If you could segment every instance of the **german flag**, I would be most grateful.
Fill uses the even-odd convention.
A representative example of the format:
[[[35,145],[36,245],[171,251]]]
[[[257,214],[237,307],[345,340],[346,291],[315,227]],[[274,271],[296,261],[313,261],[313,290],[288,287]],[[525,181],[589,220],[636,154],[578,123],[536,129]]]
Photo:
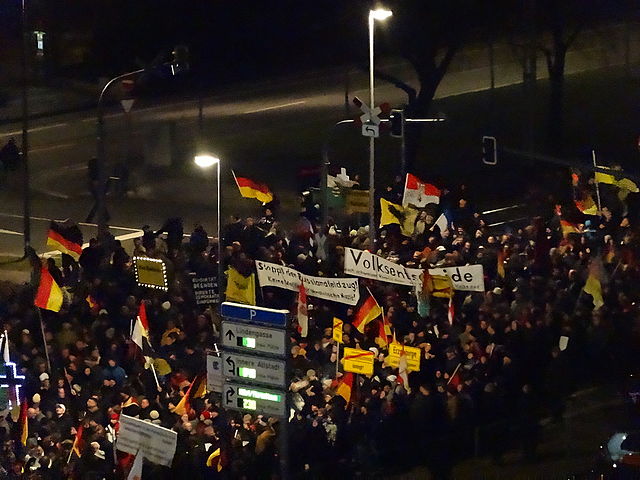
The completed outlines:
[[[83,430],[84,426],[82,424],[77,428],[76,433],[77,431],[72,447],[72,452],[76,454],[79,457],[83,456],[82,455],[82,451],[84,446],[83,443]]]
[[[344,398],[348,405],[350,401],[353,387],[354,377],[353,373],[349,372],[345,373],[341,380],[336,389],[336,394]]]
[[[215,467],[218,472],[220,472],[221,471],[223,467],[221,461],[221,450],[219,447],[213,451],[209,456],[206,462],[206,466],[209,467]]]
[[[20,439],[23,446],[26,446],[28,435],[28,420],[27,411],[28,405],[25,399],[21,405],[20,413],[19,422],[21,426],[21,437]]]
[[[366,325],[382,314],[382,309],[369,291],[369,295],[356,314],[353,325],[359,332],[364,333]]]
[[[497,274],[502,278],[506,277],[505,276],[505,269],[504,265],[506,258],[506,254],[503,248],[498,249],[497,258]]]
[[[254,198],[265,204],[273,201],[273,195],[268,186],[245,177],[238,177],[234,175],[235,180],[240,192],[241,196],[247,198]]]
[[[585,199],[579,200],[574,200],[576,207],[579,211],[585,215],[598,215],[598,209],[591,195],[586,195]]]
[[[56,312],[60,311],[63,301],[63,294],[61,289],[51,275],[46,267],[42,267],[41,270],[40,280],[34,301],[34,305],[40,308]]]
[[[82,251],[83,236],[78,226],[75,225],[67,226],[62,225],[52,220],[50,226],[48,233],[47,240],[47,246],[58,250],[62,253],[69,255],[78,261]]]
[[[574,233],[580,233],[580,231],[578,225],[572,223],[565,220],[561,220],[560,225],[561,223],[561,228],[563,236],[564,237],[566,238],[569,234]]]
[[[191,410],[191,400],[195,398],[202,398],[206,393],[206,375],[200,374],[194,378],[187,391],[173,411],[173,413],[180,415],[189,414]]]
[[[86,298],[86,302],[88,303],[89,307],[92,311],[95,310],[99,309],[99,305],[97,301],[89,294]]]

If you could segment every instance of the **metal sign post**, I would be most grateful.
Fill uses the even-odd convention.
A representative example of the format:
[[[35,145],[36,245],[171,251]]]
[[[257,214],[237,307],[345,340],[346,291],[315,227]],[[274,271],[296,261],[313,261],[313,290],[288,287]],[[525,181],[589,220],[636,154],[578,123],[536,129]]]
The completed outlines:
[[[289,382],[286,365],[286,359],[289,348],[286,330],[289,312],[285,310],[277,310],[228,302],[223,302],[220,311],[222,318],[222,346],[221,367],[224,384],[222,391],[223,406],[228,409],[276,417],[280,419],[278,432],[281,473],[281,478],[288,479],[288,416],[289,408],[287,387]]]

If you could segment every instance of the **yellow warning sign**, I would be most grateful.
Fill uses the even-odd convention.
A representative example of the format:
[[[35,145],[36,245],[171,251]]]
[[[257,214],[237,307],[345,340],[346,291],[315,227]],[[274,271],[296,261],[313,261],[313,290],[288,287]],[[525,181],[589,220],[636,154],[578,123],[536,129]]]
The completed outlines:
[[[338,343],[343,343],[343,321],[339,319],[334,317],[333,320],[333,340],[337,342]]]
[[[344,350],[343,366],[345,371],[354,373],[363,374],[369,376],[373,375],[374,353],[370,351],[345,347]]]
[[[400,356],[403,348],[407,359],[407,369],[409,372],[414,371],[420,371],[420,365],[421,349],[414,347],[404,346],[399,343],[391,343],[389,346],[389,354],[385,360],[386,365],[394,367],[399,367]]]

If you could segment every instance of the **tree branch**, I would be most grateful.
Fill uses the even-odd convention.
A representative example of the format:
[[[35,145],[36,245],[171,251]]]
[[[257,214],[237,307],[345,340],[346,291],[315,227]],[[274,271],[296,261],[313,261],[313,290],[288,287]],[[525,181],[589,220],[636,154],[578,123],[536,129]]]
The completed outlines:
[[[391,84],[405,92],[408,98],[408,103],[411,104],[414,102],[417,97],[417,93],[416,89],[412,87],[405,82],[394,76],[385,72],[379,71],[381,70],[374,69],[374,76],[379,79]],[[359,69],[363,71],[368,72],[368,68],[362,67],[364,66],[359,66]]]

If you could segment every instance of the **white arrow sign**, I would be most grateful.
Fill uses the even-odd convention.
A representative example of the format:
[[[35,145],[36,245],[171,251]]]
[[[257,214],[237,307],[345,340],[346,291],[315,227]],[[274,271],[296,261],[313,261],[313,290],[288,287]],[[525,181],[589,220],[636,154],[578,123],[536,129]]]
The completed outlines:
[[[268,389],[251,385],[233,383],[224,385],[222,398],[224,407],[228,409],[244,411],[251,411],[255,413],[262,413],[267,415],[284,417],[286,413],[286,392],[282,391]]]
[[[227,321],[222,321],[223,346],[245,352],[257,354],[264,353],[281,356],[286,354],[285,350],[286,334],[285,330],[281,330]]]
[[[282,360],[275,360],[262,357],[256,357],[227,352],[223,352],[222,356],[223,360],[222,368],[226,377],[232,380],[247,380],[265,384],[277,387],[286,387],[285,370],[285,362]]]

